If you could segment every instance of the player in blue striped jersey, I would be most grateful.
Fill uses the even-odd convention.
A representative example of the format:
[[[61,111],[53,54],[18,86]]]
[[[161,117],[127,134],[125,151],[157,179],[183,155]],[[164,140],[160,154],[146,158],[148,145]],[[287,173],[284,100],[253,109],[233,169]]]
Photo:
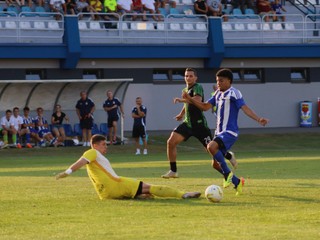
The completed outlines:
[[[213,161],[217,161],[220,165],[222,169],[224,177],[223,185],[225,188],[233,184],[237,192],[235,193],[238,195],[242,193],[242,188],[244,184],[244,179],[236,177],[228,167],[224,158],[224,154],[230,149],[236,141],[239,133],[238,126],[238,115],[240,108],[249,117],[258,122],[260,125],[265,126],[269,120],[259,116],[247,106],[242,96],[241,92],[232,86],[233,75],[230,69],[222,69],[217,72],[216,77],[217,85],[218,89],[210,99],[205,103],[193,99],[187,94],[183,93],[183,98],[195,105],[200,109],[206,111],[210,109],[214,106],[216,106],[215,112],[217,119],[217,124],[214,139],[207,145],[207,149],[213,157]]]
[[[28,107],[24,107],[23,111],[24,113],[23,118],[22,131],[22,135],[26,134],[26,145],[29,149],[30,148],[32,147],[30,143],[30,136],[33,138],[38,142],[39,142],[40,146],[45,146],[45,143],[43,139],[39,137],[38,131],[35,129],[35,125],[32,117],[29,116],[30,108]]]
[[[33,120],[34,123],[37,131],[38,131],[39,137],[45,139],[49,144],[53,146],[57,146],[62,145],[62,142],[60,140],[60,138],[57,138],[53,137],[52,133],[50,132],[48,122],[43,116],[43,108],[39,107],[36,111],[37,111],[37,115]]]

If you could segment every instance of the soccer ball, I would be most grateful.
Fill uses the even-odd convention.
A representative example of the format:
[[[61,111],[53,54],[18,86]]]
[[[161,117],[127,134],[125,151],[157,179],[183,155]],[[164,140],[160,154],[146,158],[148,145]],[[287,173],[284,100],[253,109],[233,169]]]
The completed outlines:
[[[219,186],[215,185],[211,185],[207,187],[205,191],[205,196],[208,201],[213,202],[220,202],[222,200],[223,196],[223,192],[221,188]]]

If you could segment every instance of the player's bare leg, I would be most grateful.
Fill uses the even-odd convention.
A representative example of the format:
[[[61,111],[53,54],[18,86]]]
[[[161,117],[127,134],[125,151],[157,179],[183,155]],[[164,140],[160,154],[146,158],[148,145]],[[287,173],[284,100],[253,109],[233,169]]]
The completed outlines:
[[[112,141],[112,143],[116,143],[117,141],[117,121],[113,121],[112,125],[113,123],[113,137],[112,135],[113,138],[109,141]]]
[[[167,157],[170,163],[170,170],[165,174],[160,177],[165,178],[177,178],[178,176],[176,164],[177,150],[177,145],[181,143],[184,139],[185,138],[181,135],[175,132],[172,132],[168,140],[167,141]]]

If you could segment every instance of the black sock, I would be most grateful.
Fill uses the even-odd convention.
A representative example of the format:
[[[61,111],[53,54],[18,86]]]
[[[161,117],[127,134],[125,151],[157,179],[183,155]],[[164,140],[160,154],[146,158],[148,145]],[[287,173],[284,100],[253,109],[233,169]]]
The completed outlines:
[[[177,169],[176,162],[170,162],[170,167],[171,171],[176,172],[177,172]]]
[[[226,159],[230,160],[232,157],[232,155],[228,152],[224,155]]]

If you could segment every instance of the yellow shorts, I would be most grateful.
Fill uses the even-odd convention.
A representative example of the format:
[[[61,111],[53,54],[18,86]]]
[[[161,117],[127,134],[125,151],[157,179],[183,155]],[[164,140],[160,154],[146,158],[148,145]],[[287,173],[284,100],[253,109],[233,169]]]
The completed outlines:
[[[110,181],[105,185],[103,184],[95,185],[96,190],[101,200],[102,199],[115,199],[130,198],[134,198],[136,194],[139,187],[139,185],[141,181],[136,179],[123,177],[122,178],[121,176],[119,181]]]

